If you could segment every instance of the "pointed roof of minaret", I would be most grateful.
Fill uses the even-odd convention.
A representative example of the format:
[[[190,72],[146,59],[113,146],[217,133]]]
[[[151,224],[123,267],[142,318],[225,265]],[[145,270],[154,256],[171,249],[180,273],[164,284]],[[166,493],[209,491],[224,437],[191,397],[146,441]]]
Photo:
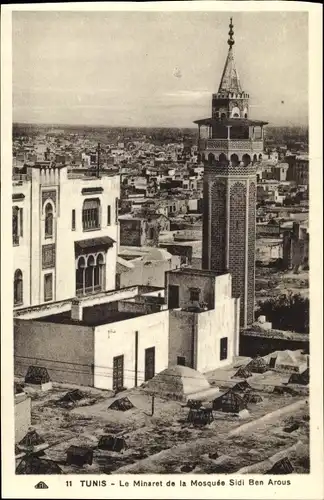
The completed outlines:
[[[234,33],[233,29],[232,18],[230,18],[230,22],[229,27],[230,28],[228,41],[229,49],[219,88],[218,92],[233,92],[238,93],[242,92],[241,86],[238,73],[235,66],[233,49],[234,41],[233,37]]]

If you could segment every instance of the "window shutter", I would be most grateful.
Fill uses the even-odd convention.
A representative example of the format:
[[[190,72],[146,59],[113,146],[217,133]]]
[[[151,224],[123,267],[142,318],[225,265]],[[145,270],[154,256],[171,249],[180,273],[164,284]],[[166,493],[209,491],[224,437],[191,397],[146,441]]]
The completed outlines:
[[[109,204],[107,207],[107,225],[111,225],[111,207]]]
[[[72,230],[74,231],[76,228],[76,213],[74,208],[72,211]]]
[[[20,236],[23,237],[23,221],[24,223],[23,218],[23,208],[20,208]]]

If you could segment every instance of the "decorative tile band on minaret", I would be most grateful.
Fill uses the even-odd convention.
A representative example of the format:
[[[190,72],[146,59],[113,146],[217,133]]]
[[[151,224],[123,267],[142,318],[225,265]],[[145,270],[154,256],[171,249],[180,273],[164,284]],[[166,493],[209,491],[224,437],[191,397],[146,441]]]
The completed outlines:
[[[256,189],[256,164],[262,156],[263,148],[263,128],[268,122],[249,119],[249,95],[242,89],[234,58],[234,26],[231,17],[229,27],[228,52],[218,91],[212,95],[212,117],[195,121],[199,130],[199,153],[204,165],[204,202],[203,225],[203,251],[202,268],[221,272],[229,271],[232,275],[233,296],[240,297],[241,311],[240,324],[245,327],[254,321],[255,243]],[[207,128],[207,139],[200,139],[201,126]]]

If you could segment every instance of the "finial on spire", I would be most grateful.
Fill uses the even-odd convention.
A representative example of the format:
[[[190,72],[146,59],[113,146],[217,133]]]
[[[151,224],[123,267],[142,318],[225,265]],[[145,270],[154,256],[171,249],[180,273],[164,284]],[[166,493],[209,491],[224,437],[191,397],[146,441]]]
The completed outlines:
[[[229,33],[228,31],[229,37],[228,42],[227,42],[231,50],[235,42],[233,38],[234,33],[233,28],[234,27],[232,23],[232,16],[230,19],[229,29],[230,27]]]

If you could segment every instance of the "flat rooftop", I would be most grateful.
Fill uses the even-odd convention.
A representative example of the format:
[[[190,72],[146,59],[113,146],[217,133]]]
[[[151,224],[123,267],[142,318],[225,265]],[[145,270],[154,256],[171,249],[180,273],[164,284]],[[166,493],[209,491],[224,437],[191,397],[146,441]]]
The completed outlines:
[[[211,277],[214,276],[214,277],[227,274],[230,272],[228,271],[219,272],[212,270],[208,270],[192,268],[179,268],[181,269],[176,269],[168,271],[166,272],[169,274],[177,274],[192,275],[207,276]]]
[[[71,310],[66,311],[34,319],[35,321],[60,324],[77,325],[92,327],[123,321],[145,315],[151,312],[126,312],[118,310],[118,302],[111,302],[87,307],[83,307],[83,317],[81,321],[73,320],[71,317]]]

